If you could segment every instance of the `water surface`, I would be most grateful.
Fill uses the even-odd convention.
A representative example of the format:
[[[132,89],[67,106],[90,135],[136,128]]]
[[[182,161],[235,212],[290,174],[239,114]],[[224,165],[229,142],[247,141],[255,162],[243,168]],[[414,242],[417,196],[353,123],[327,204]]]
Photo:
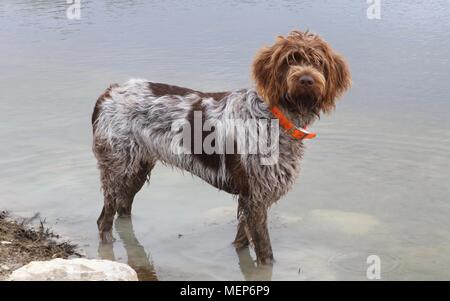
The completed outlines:
[[[82,0],[81,20],[67,20],[66,1],[3,0],[0,4],[0,206],[24,217],[39,212],[56,231],[79,244],[90,258],[102,257],[129,263],[138,271],[141,279],[185,279],[366,280],[367,256],[374,254],[381,258],[382,279],[417,280],[450,279],[450,187],[450,117],[449,85],[450,55],[450,10],[447,1],[382,1],[382,20],[367,20],[367,1],[204,1]],[[320,136],[308,143],[301,176],[295,188],[270,211],[270,228],[276,263],[273,268],[255,269],[253,251],[235,252],[231,245],[235,232],[235,199],[186,174],[159,165],[153,172],[151,184],[140,192],[135,200],[133,220],[117,220],[114,234],[117,240],[113,247],[99,246],[95,221],[102,206],[98,175],[92,153],[90,116],[96,99],[109,84],[137,77],[209,91],[236,89],[252,86],[249,70],[253,55],[261,45],[273,43],[273,36],[286,33],[295,28],[318,32],[346,57],[351,67],[354,85],[339,104],[335,114],[323,117],[313,128]]]

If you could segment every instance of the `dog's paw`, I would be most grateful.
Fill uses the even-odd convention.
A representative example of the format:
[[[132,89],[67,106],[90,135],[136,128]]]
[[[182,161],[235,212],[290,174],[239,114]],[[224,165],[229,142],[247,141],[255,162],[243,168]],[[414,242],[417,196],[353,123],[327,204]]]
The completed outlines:
[[[233,245],[236,250],[241,250],[248,247],[249,246],[249,242],[248,239],[241,239],[233,241]]]
[[[273,265],[275,261],[273,257],[273,255],[269,255],[271,256],[259,257],[257,259],[257,265],[260,266],[271,266]]]

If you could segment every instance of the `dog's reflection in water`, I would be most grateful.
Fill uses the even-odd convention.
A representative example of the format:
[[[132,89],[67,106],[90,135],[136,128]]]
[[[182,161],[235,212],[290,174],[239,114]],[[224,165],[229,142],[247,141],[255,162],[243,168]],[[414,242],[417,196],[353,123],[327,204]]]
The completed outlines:
[[[131,218],[127,217],[120,217],[115,220],[115,229],[118,234],[120,239],[122,242],[127,254],[127,264],[136,271],[140,281],[153,281],[158,280],[154,268],[153,264],[146,252],[144,248],[137,239],[135,235]],[[257,266],[250,253],[250,249],[248,247],[237,251],[240,269],[245,279],[249,281],[260,280],[270,281],[272,277],[272,265]],[[99,258],[115,261],[114,247],[113,243],[106,243],[99,242],[98,252]]]
[[[143,246],[140,244],[135,235],[131,218],[127,217],[120,217],[115,220],[115,228],[122,242],[127,254],[128,260],[127,262],[129,266],[133,268],[136,272],[140,281],[153,281],[158,280],[152,263]],[[99,257],[103,259],[115,260],[114,249],[113,243],[99,243],[98,251]]]
[[[273,266],[272,264],[264,265],[257,265],[255,261],[250,254],[250,250],[249,246],[244,248],[236,251],[239,259],[239,266],[245,280],[250,281],[254,281],[258,280],[263,281],[272,281],[272,274]]]

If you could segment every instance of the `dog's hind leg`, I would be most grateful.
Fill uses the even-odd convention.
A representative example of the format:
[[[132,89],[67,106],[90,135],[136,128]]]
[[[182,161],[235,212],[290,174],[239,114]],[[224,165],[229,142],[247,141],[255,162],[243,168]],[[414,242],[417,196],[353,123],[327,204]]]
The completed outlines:
[[[104,205],[100,215],[97,221],[100,237],[103,242],[108,243],[113,241],[112,230],[112,226],[113,222],[117,209],[116,203],[117,193],[117,181],[119,180],[115,172],[109,168],[103,167],[101,170],[101,178],[102,186],[104,197]]]
[[[125,149],[115,148],[110,144],[103,141],[94,136],[94,145],[93,150],[98,162],[98,166],[100,171],[102,188],[104,196],[104,205],[101,213],[97,221],[101,239],[104,243],[113,241],[112,232],[112,225],[116,211],[122,216],[126,216],[131,214],[132,203],[135,195],[141,189],[156,161],[152,158],[143,158],[136,147],[134,152],[130,154],[129,149]]]
[[[150,162],[141,162],[139,166],[134,170],[134,172],[126,176],[123,180],[123,184],[122,189],[119,193],[116,201],[117,203],[117,212],[120,217],[126,217],[131,215],[132,205],[135,196],[139,191],[147,180],[149,179],[151,171],[155,164],[154,160]]]
[[[130,169],[127,164],[112,162],[108,165],[102,163],[101,172],[101,179],[104,196],[104,206],[97,222],[101,238],[103,242],[110,242],[113,240],[112,233],[112,225],[116,211],[119,216],[130,216],[134,198],[138,191],[142,188],[155,164],[155,160],[150,162],[141,162],[135,167]]]

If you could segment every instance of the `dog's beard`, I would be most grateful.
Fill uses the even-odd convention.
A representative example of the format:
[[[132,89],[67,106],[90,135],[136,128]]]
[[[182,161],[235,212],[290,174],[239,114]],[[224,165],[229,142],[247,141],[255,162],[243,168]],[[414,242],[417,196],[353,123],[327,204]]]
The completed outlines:
[[[308,119],[312,117],[319,117],[320,113],[320,104],[319,106],[320,101],[319,97],[312,93],[308,94],[295,95],[291,95],[287,92],[280,101],[280,105],[284,107],[287,111],[295,115],[299,115],[302,117],[307,117]]]

